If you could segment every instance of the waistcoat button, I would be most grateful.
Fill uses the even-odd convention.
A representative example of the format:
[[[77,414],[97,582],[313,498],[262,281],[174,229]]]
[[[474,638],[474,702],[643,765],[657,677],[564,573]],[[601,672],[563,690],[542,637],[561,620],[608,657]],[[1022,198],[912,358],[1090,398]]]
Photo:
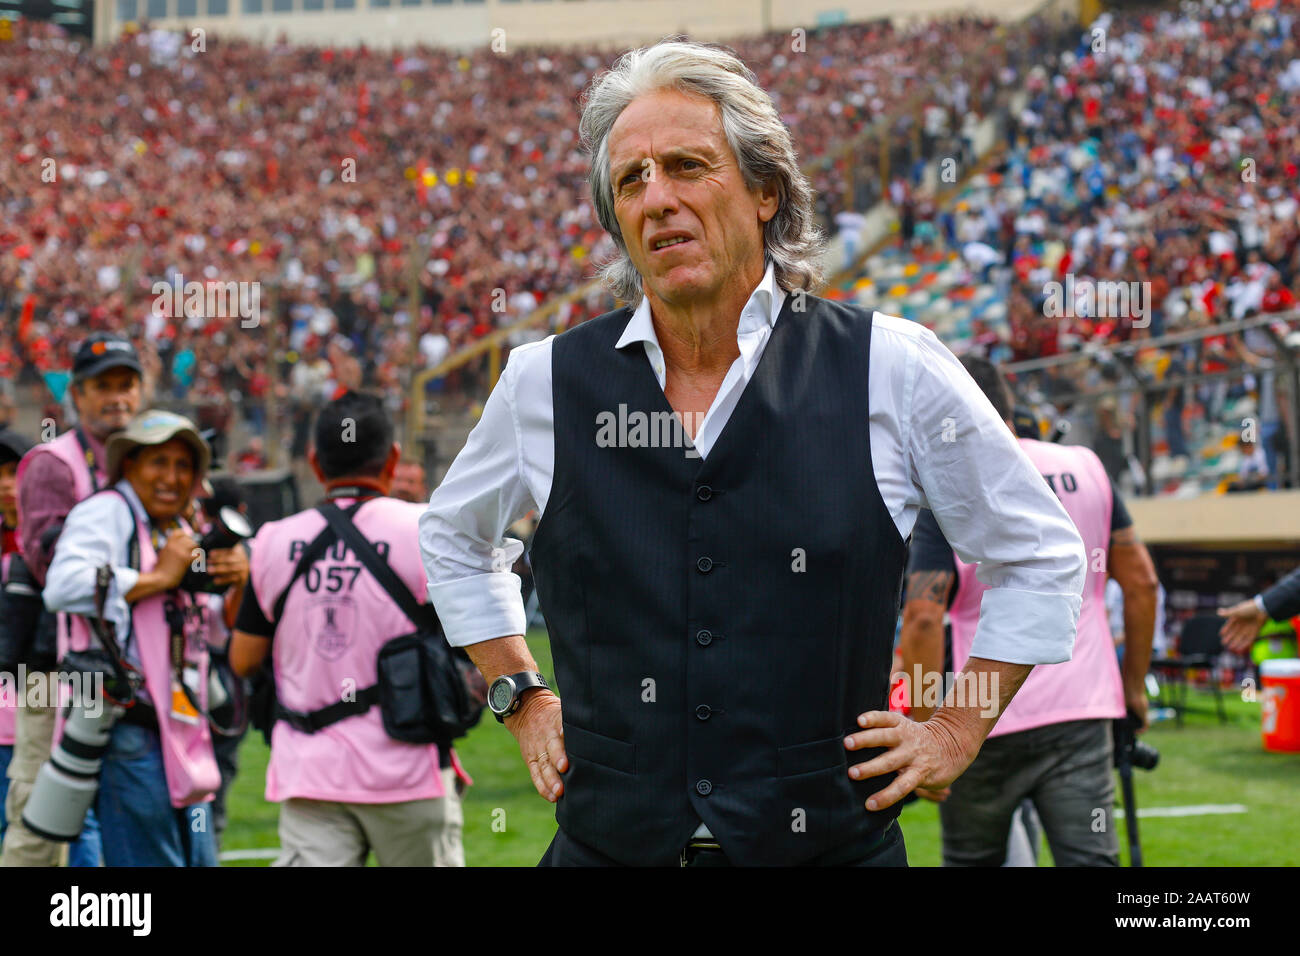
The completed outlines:
[[[710,781],[706,779],[701,779],[696,783],[695,788],[698,794],[702,796],[708,796],[712,790],[712,785]]]
[[[707,646],[713,641],[713,636],[710,630],[706,629],[700,629],[695,636],[697,643],[702,646]]]
[[[702,720],[708,720],[711,715],[711,708],[707,704],[702,704],[697,707],[695,712],[698,719]]]
[[[696,494],[698,501],[705,502],[711,499],[713,493],[711,487],[707,485],[701,485],[697,490]]]
[[[697,569],[702,573],[708,573],[711,569],[713,565],[712,559],[706,556],[702,556],[697,561]]]

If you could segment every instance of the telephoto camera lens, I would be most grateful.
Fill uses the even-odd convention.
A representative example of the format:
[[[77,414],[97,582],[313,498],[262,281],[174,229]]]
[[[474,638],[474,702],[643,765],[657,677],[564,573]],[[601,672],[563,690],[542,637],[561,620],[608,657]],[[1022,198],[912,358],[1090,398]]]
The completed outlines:
[[[98,786],[103,754],[107,749],[114,724],[122,712],[122,708],[102,699],[96,707],[83,702],[73,707],[66,722],[62,738],[40,770],[22,817],[24,825],[40,837],[59,842],[73,842],[81,832],[87,812],[94,801]]]

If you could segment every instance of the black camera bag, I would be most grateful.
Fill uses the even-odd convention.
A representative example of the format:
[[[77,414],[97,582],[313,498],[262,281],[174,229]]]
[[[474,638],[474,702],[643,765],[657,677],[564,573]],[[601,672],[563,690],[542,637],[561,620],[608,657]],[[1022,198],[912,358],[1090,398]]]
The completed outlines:
[[[376,684],[356,691],[355,700],[342,701],[309,713],[295,712],[277,705],[277,716],[303,732],[312,733],[349,716],[364,713],[378,703],[386,733],[394,740],[415,744],[436,743],[445,748],[479,722],[487,697],[486,683],[464,650],[448,645],[433,607],[420,603],[350,520],[355,507],[344,512],[328,501],[318,507],[334,537],[341,538],[416,627],[415,631],[389,640],[379,649]],[[308,550],[324,550],[318,538]],[[287,587],[277,607],[277,619],[288,591]],[[294,578],[305,568],[301,559]]]

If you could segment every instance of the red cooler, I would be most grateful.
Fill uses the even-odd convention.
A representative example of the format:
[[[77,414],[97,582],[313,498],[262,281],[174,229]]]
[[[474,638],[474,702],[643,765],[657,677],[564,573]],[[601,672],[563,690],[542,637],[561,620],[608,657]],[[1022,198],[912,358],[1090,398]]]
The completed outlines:
[[[1276,659],[1261,662],[1260,667],[1262,698],[1262,731],[1263,745],[1266,750],[1276,752],[1300,752],[1300,659]]]

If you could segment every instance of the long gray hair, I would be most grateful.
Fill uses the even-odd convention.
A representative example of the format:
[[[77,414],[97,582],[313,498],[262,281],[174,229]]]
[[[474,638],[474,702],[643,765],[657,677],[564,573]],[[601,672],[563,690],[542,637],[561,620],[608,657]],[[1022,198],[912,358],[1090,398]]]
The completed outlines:
[[[763,225],[765,255],[774,265],[775,280],[785,290],[805,289],[813,291],[825,280],[820,260],[826,239],[814,221],[813,190],[798,165],[791,138],[769,95],[757,85],[756,77],[733,53],[718,47],[691,42],[668,40],[623,54],[611,69],[597,76],[589,87],[580,122],[581,141],[592,157],[590,189],[599,220],[614,240],[618,252],[599,268],[599,277],[614,296],[636,306],[643,292],[642,279],[631,260],[614,211],[608,136],[620,113],[637,97],[667,88],[706,97],[718,105],[724,135],[735,156],[746,187],[752,190],[775,182],[780,202],[775,216]]]

